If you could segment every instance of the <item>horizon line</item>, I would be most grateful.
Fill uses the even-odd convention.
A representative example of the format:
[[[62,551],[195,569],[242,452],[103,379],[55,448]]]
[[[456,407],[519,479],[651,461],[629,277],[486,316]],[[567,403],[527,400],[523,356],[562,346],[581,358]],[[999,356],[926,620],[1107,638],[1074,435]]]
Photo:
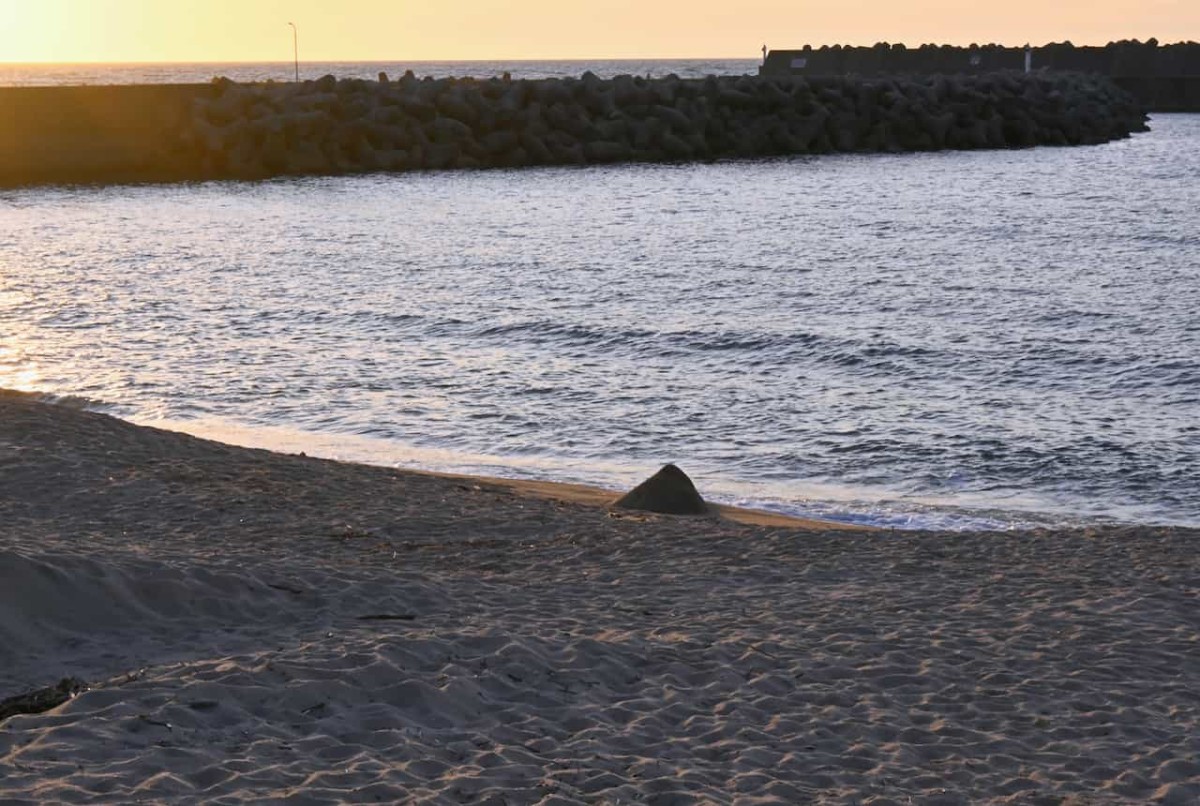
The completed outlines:
[[[622,61],[673,61],[736,60],[753,61],[762,59],[758,49],[751,55],[704,55],[602,56],[598,55],[562,57],[544,56],[502,56],[459,58],[446,57],[430,58],[408,57],[325,58],[315,57],[301,60],[301,64],[325,63],[330,64],[401,63],[571,62]],[[63,60],[0,60],[0,66],[102,66],[171,65],[291,64],[292,58],[266,59],[207,59]],[[768,52],[779,51],[797,51],[809,46],[815,50],[828,47],[857,48],[870,48],[881,44],[902,45],[911,50],[927,46],[968,48],[972,46],[1017,48],[1024,47],[1026,43],[1007,45],[995,42],[962,44],[927,42],[914,45],[878,42],[870,44],[840,43],[815,45],[808,43],[793,47],[768,48]],[[1197,44],[1195,40],[1185,39],[1170,41],[1148,36],[1147,40],[1110,40],[1102,44],[1088,42],[1077,43],[1070,40],[1052,41],[1031,47],[1038,48],[1069,43],[1076,47],[1104,47],[1121,42],[1135,41],[1145,44],[1153,38],[1159,46]]]
[[[718,56],[600,56],[566,57],[504,57],[457,59],[453,58],[360,58],[356,59],[340,58],[330,59],[318,58],[300,59],[300,65],[308,64],[419,63],[476,63],[499,62],[586,62],[609,61],[684,61],[743,60],[748,61],[761,60],[761,54],[749,56],[745,55]],[[11,61],[0,60],[0,65],[34,66],[39,65],[85,66],[106,65],[209,65],[232,64],[293,64],[293,58],[269,59],[179,60],[140,60],[66,61],[57,60]]]

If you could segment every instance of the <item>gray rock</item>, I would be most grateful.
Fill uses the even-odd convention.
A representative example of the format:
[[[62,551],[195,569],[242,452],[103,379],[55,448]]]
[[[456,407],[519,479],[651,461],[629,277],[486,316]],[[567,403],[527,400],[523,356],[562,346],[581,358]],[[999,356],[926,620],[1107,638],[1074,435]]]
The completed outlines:
[[[430,169],[443,169],[453,167],[462,155],[461,147],[454,143],[435,143],[424,149],[423,160],[423,167]]]
[[[512,151],[520,145],[520,138],[515,132],[508,130],[502,130],[489,133],[478,141],[483,151],[491,155],[501,155]]]
[[[662,105],[656,105],[651,110],[653,114],[666,123],[678,133],[685,133],[694,130],[694,125],[691,119],[676,108]]]
[[[620,498],[612,505],[616,508],[636,510],[678,515],[700,515],[709,513],[709,507],[700,495],[689,477],[681,469],[669,463],[648,479]]]
[[[331,170],[330,160],[314,142],[301,142],[288,150],[286,157],[286,164],[285,173],[295,175],[317,175],[326,173]]]
[[[437,117],[437,106],[418,95],[409,95],[402,98],[400,105],[404,112],[409,116],[421,122],[429,122],[433,120]]]
[[[466,98],[461,92],[446,92],[437,98],[436,107],[443,115],[461,122],[472,128],[478,124],[480,115],[478,111]]]
[[[457,142],[472,138],[472,128],[465,123],[450,117],[439,117],[426,127],[431,140],[438,143]]]
[[[660,144],[663,150],[670,159],[677,160],[684,160],[691,159],[694,155],[694,150],[686,140],[671,132],[664,132],[660,139]]]
[[[522,131],[519,136],[520,146],[527,155],[532,164],[546,165],[553,162],[553,154],[539,136],[529,131]]]
[[[538,95],[539,99],[544,105],[549,106],[555,104],[567,104],[573,102],[573,96],[571,92],[563,82],[557,79],[548,79],[541,82],[538,88]]]
[[[584,144],[584,153],[588,162],[595,163],[609,163],[626,161],[630,158],[632,151],[628,146],[617,142],[594,141]]]

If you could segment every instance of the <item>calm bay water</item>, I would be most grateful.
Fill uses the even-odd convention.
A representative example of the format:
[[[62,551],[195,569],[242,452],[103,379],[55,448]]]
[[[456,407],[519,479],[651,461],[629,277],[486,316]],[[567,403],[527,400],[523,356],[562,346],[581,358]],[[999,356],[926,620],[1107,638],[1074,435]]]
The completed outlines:
[[[35,189],[0,193],[0,385],[74,396],[131,419],[264,446],[411,466],[627,486],[668,460],[680,463],[711,498],[902,527],[964,527],[1115,520],[1200,524],[1200,116],[1156,116],[1152,132],[1118,143],[1079,149],[805,158],[672,166],[626,166],[131,187]]]

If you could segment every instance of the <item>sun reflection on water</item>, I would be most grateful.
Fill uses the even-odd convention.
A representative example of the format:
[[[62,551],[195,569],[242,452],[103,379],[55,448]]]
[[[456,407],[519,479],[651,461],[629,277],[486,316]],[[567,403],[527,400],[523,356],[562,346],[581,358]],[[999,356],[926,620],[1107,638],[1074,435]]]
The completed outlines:
[[[0,344],[0,388],[26,392],[37,392],[46,391],[42,382],[42,375],[36,362],[31,360],[26,357],[24,350],[7,344]]]

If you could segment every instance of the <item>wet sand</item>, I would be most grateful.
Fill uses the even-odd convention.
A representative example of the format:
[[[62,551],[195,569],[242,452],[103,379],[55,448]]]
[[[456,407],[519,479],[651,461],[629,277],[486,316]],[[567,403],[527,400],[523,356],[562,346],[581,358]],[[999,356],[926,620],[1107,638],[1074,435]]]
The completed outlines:
[[[740,512],[696,519],[610,511],[600,491],[408,472],[237,448],[0,392],[0,699],[77,677],[91,688],[52,710],[0,721],[0,802],[242,801],[499,803],[1194,803],[1200,801],[1200,565],[1197,530],[1139,527],[969,535],[854,531],[811,522],[756,521]]]

